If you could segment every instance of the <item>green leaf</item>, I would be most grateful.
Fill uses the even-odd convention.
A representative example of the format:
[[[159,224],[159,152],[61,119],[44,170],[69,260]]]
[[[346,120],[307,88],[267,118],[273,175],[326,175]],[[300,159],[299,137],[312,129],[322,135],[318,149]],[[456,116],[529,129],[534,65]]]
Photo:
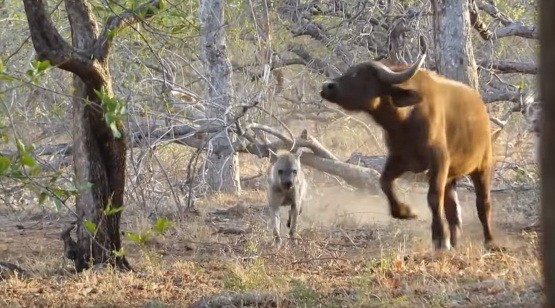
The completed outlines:
[[[38,165],[36,165],[32,167],[29,171],[29,175],[34,177],[35,176],[39,175],[41,170],[40,166]]]
[[[171,33],[172,34],[176,34],[182,31],[185,27],[185,25],[183,24],[179,24],[181,25],[178,25],[172,28]]]
[[[27,153],[23,153],[21,156],[21,161],[23,165],[30,167],[35,167],[37,164],[35,158],[31,155]]]
[[[26,152],[26,148],[24,144],[21,139],[17,139],[16,141],[16,145],[18,150],[20,153],[24,153]]]
[[[7,173],[10,167],[12,162],[11,158],[6,156],[0,155],[0,175],[3,175]]]
[[[53,199],[56,209],[57,212],[61,212],[63,210],[64,206],[64,205],[59,198],[55,197]],[[90,223],[94,225],[92,230],[95,230],[96,225],[94,223],[90,222]],[[94,231],[90,231],[89,227],[86,225],[85,225],[90,232],[93,233],[94,233]],[[86,222],[88,222],[87,220]]]
[[[5,81],[12,82],[10,81],[16,80],[12,76],[2,72],[0,72],[0,80]]]
[[[147,230],[146,232],[139,233],[129,232],[125,232],[125,236],[132,241],[137,244],[142,245],[146,244],[147,240],[148,241],[150,234]]]
[[[123,211],[124,207],[122,206],[114,206],[111,201],[110,201],[106,207],[103,211],[103,212],[105,216],[109,216],[120,212]]]
[[[113,250],[112,252],[114,256],[119,257],[124,257],[126,255],[126,251],[125,251],[124,247],[122,247],[118,250]]]
[[[93,222],[86,219],[85,218],[84,225],[85,227],[91,234],[95,234],[97,227],[96,223]]]
[[[111,124],[110,122],[110,127],[115,138],[118,139],[122,137],[122,136],[117,127],[116,122],[112,122]]]
[[[54,184],[62,174],[62,171],[58,171],[54,173],[49,181],[50,184]]]
[[[8,143],[9,141],[9,135],[4,133],[0,133],[0,139],[1,139],[3,143]]]
[[[33,82],[37,82],[38,81],[37,77],[43,74],[47,69],[51,67],[51,64],[49,60],[44,60],[42,61],[40,60],[36,60],[31,62],[31,66],[32,68],[26,71],[26,74],[30,77]]]
[[[38,72],[41,73],[45,71],[49,68],[51,67],[51,65],[50,60],[46,59],[48,60],[39,61],[41,60],[36,60],[36,66],[35,66]]]
[[[71,190],[68,189],[68,190],[61,188],[52,188],[52,191],[53,195],[59,198],[66,198],[70,196]]]
[[[46,198],[50,195],[46,192],[44,191],[39,194],[38,202],[40,206],[42,204],[46,201]]]
[[[166,219],[167,218],[159,217],[156,222],[153,224],[152,229],[159,234],[163,235],[172,225],[172,223],[171,221]]]

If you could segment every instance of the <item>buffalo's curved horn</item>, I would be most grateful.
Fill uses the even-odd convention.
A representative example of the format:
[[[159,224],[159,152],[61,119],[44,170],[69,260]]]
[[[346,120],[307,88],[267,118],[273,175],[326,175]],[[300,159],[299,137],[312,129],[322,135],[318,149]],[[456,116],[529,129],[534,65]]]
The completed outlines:
[[[404,71],[396,72],[393,71],[388,67],[382,63],[378,62],[373,63],[374,67],[378,70],[378,76],[380,80],[386,83],[394,84],[398,84],[403,82],[411,78],[423,64],[426,57],[427,47],[424,39],[421,35],[420,40],[420,45],[422,53],[418,61],[417,61]]]

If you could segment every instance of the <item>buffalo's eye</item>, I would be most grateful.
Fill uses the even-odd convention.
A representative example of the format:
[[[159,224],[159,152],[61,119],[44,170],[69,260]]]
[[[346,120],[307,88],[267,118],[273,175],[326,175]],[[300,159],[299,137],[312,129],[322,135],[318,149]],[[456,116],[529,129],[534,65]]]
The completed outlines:
[[[283,174],[283,170],[278,170],[278,174],[281,175]]]

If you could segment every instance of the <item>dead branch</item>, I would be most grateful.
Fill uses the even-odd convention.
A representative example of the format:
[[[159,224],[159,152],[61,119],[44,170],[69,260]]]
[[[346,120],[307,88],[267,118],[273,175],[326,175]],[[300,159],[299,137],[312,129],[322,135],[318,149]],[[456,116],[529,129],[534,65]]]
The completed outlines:
[[[70,226],[65,229],[64,230],[60,235],[61,240],[63,241],[64,249],[64,253],[66,257],[67,258],[71,260],[76,260],[78,255],[78,251],[77,244],[73,239],[71,236],[71,231],[75,228],[75,224],[71,224]]]
[[[20,267],[12,263],[0,261],[0,281],[1,281],[10,277],[15,276],[24,276],[28,273]]]
[[[530,39],[539,39],[539,32],[537,28],[533,25],[526,25],[520,22],[512,20],[512,19],[498,9],[493,2],[478,1],[477,5],[479,9],[484,11],[497,20],[504,26],[495,30],[491,39],[497,39],[510,36],[517,36]]]
[[[110,17],[107,21],[103,30],[95,44],[94,49],[94,55],[97,59],[104,60],[109,53],[109,50],[112,44],[112,41],[115,36],[114,34],[133,24],[149,18],[156,14],[156,11],[160,9],[163,1],[157,0],[150,0],[150,1],[139,6],[134,10],[128,10]]]
[[[493,35],[493,34],[487,27],[482,20],[479,14],[477,5],[476,0],[471,0],[469,4],[470,20],[471,23],[474,29],[477,30],[480,35],[484,40],[488,40],[492,39]]]
[[[502,60],[479,60],[477,64],[487,69],[492,69],[499,73],[515,73],[530,74],[534,74],[534,75],[538,73],[538,66],[534,63],[525,63],[512,61]]]
[[[525,93],[523,93],[519,91],[503,91],[491,92],[487,91],[489,92],[481,92],[482,97],[485,103],[490,103],[502,101],[508,101],[518,103],[520,103],[525,96]]]
[[[347,65],[352,65],[354,57],[341,43],[331,38],[331,37],[323,27],[312,20],[311,17],[310,10],[314,8],[314,3],[307,5],[304,9],[300,9],[296,0],[284,0],[278,9],[278,13],[285,19],[290,20],[294,25],[294,27],[289,27],[291,33],[295,36],[307,35],[322,43],[325,46],[333,46],[333,50],[338,57]]]
[[[274,293],[258,291],[252,291],[244,293],[228,292],[227,291],[203,297],[189,307],[194,308],[201,308],[234,307],[277,307],[281,306],[285,299],[280,299],[278,295]]]
[[[539,30],[535,26],[531,25],[526,25],[519,22],[516,22],[508,26],[498,29],[494,31],[494,38],[500,38],[512,36],[517,36],[530,39],[539,39]]]
[[[332,77],[340,75],[340,71],[334,66],[329,63],[322,60],[318,58],[312,56],[302,45],[298,44],[291,44],[287,46],[287,50],[295,54],[303,60],[305,65],[310,69],[315,72],[326,76],[327,77]]]
[[[285,142],[290,143],[296,147],[294,148],[303,147],[309,148],[316,155],[328,159],[334,160],[338,160],[333,154],[322,145],[313,137],[308,135],[305,130],[300,138],[295,139],[291,139],[272,128],[264,125],[254,123],[248,126],[251,129],[264,131],[273,135],[277,137],[281,140]]]
[[[507,26],[511,24],[513,22],[511,18],[510,18],[505,14],[499,11],[498,9],[493,2],[489,1],[487,2],[478,0],[476,3],[479,9],[487,13],[494,18],[500,21],[502,25]]]

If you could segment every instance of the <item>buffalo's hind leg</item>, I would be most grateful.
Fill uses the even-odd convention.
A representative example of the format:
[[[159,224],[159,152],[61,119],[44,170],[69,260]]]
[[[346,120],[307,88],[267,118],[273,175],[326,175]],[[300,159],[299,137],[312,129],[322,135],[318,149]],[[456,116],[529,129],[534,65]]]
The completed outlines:
[[[486,168],[485,170],[476,170],[470,175],[474,185],[476,194],[476,205],[478,216],[483,227],[484,239],[486,248],[492,250],[503,250],[503,248],[495,244],[491,229],[491,223],[492,209],[490,192],[491,172],[490,168]]]
[[[389,156],[386,161],[382,175],[380,179],[380,185],[382,190],[387,198],[389,203],[391,216],[398,219],[412,219],[417,218],[417,215],[412,212],[411,207],[399,201],[396,196],[393,190],[394,190],[393,184],[396,179],[406,171],[401,160],[395,157]]]
[[[449,225],[450,233],[450,237],[451,245],[454,249],[456,247],[462,231],[462,224],[461,209],[458,197],[456,190],[456,180],[452,179],[447,185],[446,184],[444,201],[445,213]]]

